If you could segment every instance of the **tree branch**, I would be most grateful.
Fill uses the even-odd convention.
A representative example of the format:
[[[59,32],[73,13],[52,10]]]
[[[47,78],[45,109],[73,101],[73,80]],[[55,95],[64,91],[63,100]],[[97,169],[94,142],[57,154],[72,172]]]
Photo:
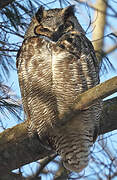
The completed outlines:
[[[6,130],[2,133],[0,135],[0,175],[5,174],[9,171],[20,167],[24,165],[42,158],[52,153],[52,152],[47,150],[42,147],[37,137],[38,136],[35,136],[31,138],[29,138],[27,130],[27,121],[24,122],[12,128],[10,128]]]
[[[87,91],[86,91],[77,97],[73,105],[73,109],[76,110],[81,110],[87,107],[88,106],[89,106],[95,101],[99,99],[102,99],[116,92],[117,92],[117,76],[114,77],[106,81],[105,82],[98,85],[92,88]]]
[[[117,97],[114,97],[114,98],[104,101],[103,109],[102,111],[102,115],[100,121],[100,131],[99,133],[100,135],[103,134],[110,132],[117,129]]]
[[[0,180],[26,180],[22,175],[10,172],[6,174],[3,175],[5,176],[0,176]]]
[[[31,162],[44,158],[44,157],[52,154],[54,152],[44,149],[36,135],[33,136],[35,137],[29,138],[27,131],[27,121],[24,122],[12,128],[10,128],[6,130],[0,134],[0,175],[6,174],[8,172],[12,170],[20,167]],[[94,101],[100,98],[103,98],[117,91],[117,76],[89,90],[78,96],[72,108],[74,108],[78,110],[81,110],[92,104]],[[117,129],[117,98],[113,98],[113,99],[105,101],[104,103],[102,115],[100,123],[101,130],[100,128],[100,134],[103,134],[110,131]],[[64,114],[63,119],[67,117],[71,116],[71,114]]]

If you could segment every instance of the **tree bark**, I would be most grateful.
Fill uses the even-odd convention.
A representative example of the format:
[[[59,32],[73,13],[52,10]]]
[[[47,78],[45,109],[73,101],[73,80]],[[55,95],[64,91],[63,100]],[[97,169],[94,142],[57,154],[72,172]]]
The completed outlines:
[[[5,176],[0,176],[0,180],[26,180],[26,178],[22,177],[22,175],[10,172],[4,175]]]
[[[33,135],[35,136],[29,138],[27,128],[27,121],[24,122],[12,128],[10,128],[6,130],[0,134],[0,175],[6,174],[7,173],[12,170],[20,167],[31,162],[44,158],[46,156],[50,155],[55,152],[53,152],[48,150],[43,147],[40,142],[36,135]],[[78,110],[85,108],[90,105],[94,102],[94,100],[98,99],[101,97],[105,97],[117,91],[117,77],[115,77],[89,90],[81,95],[78,96],[77,101],[78,103],[74,102],[72,109],[74,108]],[[100,121],[100,133],[98,134],[103,134],[111,131],[117,129],[117,97],[110,100],[105,101],[104,104],[102,114]],[[64,114],[63,119],[63,123],[68,117],[72,117],[74,114],[72,110],[73,115],[69,114]]]
[[[114,98],[104,101],[103,107],[102,114],[100,121],[100,131],[99,133],[100,135],[103,134],[110,132],[117,129],[117,97],[114,97]]]
[[[2,133],[0,135],[0,175],[6,174],[6,172],[8,172],[14,169],[16,169],[24,165],[42,158],[46,156],[51,154],[52,152],[47,150],[43,148],[36,135],[34,135],[31,139],[31,137],[29,138],[27,130],[27,121],[24,122],[12,128],[10,128],[6,130]]]

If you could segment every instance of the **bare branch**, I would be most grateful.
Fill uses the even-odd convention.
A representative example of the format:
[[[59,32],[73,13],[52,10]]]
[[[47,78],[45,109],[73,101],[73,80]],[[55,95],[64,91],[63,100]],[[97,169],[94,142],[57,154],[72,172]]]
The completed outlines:
[[[27,180],[19,174],[14,173],[10,172],[11,173],[8,173],[1,177],[1,180],[12,180],[10,179],[15,180]]]
[[[76,110],[81,110],[87,107],[88,106],[89,106],[96,100],[100,99],[100,98],[102,99],[116,92],[117,92],[117,76],[115,77],[114,77],[106,81],[105,82],[98,85],[92,88],[87,91],[86,91],[77,97],[76,101],[74,102],[73,109]]]
[[[105,101],[104,104],[102,114],[100,121],[100,134],[104,134],[112,131],[117,129],[117,97],[115,97],[111,99]]]
[[[57,155],[55,154],[51,154],[53,155],[47,156],[39,161],[40,165],[40,166],[36,171],[34,174],[35,175],[29,176],[28,175],[28,179],[25,180],[36,180],[36,177],[38,179],[41,172],[42,174],[43,170],[47,164],[53,160]]]
[[[17,168],[21,167],[21,166],[37,160],[43,158],[48,155],[52,153],[52,151],[49,151],[43,148],[40,143],[37,137],[38,136],[35,136],[31,138],[29,138],[27,131],[27,121],[25,122],[20,124],[12,128],[10,128],[6,130],[2,133],[0,135],[0,175],[6,174],[6,172],[10,171]]]

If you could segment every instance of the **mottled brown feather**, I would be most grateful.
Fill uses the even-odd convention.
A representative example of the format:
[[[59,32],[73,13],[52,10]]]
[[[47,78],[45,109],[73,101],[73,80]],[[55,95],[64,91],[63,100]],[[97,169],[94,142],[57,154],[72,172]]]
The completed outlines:
[[[64,113],[69,112],[74,100],[76,99],[77,95],[93,87],[99,83],[99,67],[92,44],[86,37],[85,33],[73,13],[73,7],[69,7],[64,9],[45,10],[41,7],[39,11],[42,15],[37,14],[33,18],[26,33],[25,38],[17,58],[17,62],[19,81],[24,109],[25,112],[29,121],[29,133],[38,133],[39,138],[45,147],[51,148],[62,157],[63,164],[68,170],[79,172],[88,165],[90,149],[98,134],[99,126],[99,121],[101,110],[101,100],[97,101],[91,106],[85,110],[78,113],[70,120],[63,125],[57,127]]]

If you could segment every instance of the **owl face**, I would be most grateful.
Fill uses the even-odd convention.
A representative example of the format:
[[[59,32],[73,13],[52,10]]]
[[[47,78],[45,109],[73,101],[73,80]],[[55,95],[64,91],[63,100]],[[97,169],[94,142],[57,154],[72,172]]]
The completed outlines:
[[[77,25],[78,23],[76,18],[74,14],[74,6],[70,6],[66,8],[62,9],[58,9],[46,10],[41,6],[35,15],[36,20],[38,21],[38,25],[34,27],[34,33],[39,36],[43,36],[48,38],[55,42],[64,34],[74,30],[77,29]]]

